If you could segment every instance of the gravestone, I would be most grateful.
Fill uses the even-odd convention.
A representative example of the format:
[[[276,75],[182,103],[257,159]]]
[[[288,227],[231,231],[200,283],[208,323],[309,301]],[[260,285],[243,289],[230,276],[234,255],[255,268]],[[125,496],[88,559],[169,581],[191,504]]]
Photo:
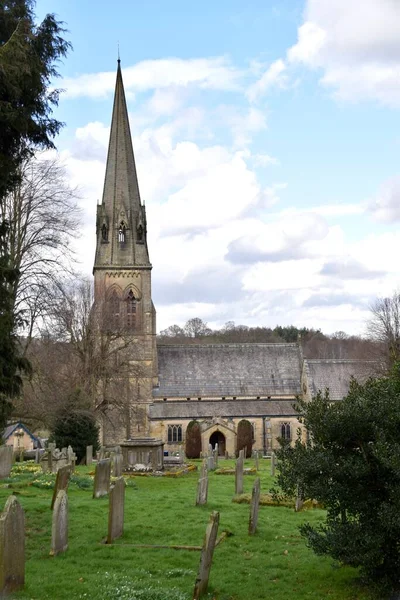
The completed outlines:
[[[53,510],[57,496],[59,491],[65,491],[67,490],[70,477],[71,473],[71,465],[66,465],[62,467],[57,471],[55,484],[52,497],[51,508]]]
[[[252,495],[250,507],[249,527],[248,531],[249,535],[254,535],[256,531],[257,527],[259,509],[260,493],[260,478],[257,478],[254,483],[252,491]]]
[[[39,448],[36,448],[35,453],[35,463],[38,464],[40,463],[40,452]]]
[[[206,461],[203,461],[201,475],[198,481],[196,503],[196,505],[203,505],[207,503],[208,491],[208,476],[207,465]]]
[[[301,511],[303,506],[304,502],[299,484],[297,487],[297,491],[295,503],[295,512],[297,512]]]
[[[229,459],[229,454],[227,450],[225,452],[225,459]]]
[[[64,552],[68,549],[68,501],[67,492],[63,489],[58,491],[54,504],[52,524],[52,534],[50,555],[54,556]]]
[[[216,469],[218,466],[218,444],[216,444],[213,452],[214,466]]]
[[[11,471],[13,460],[13,450],[12,446],[0,446],[0,479],[4,478],[9,477]]]
[[[208,471],[212,471],[216,469],[215,468],[214,458],[212,455],[207,457],[207,469]]]
[[[116,453],[113,458],[112,473],[113,477],[122,477],[123,457],[121,453],[120,453]]]
[[[193,596],[193,600],[198,600],[207,590],[210,571],[212,563],[212,559],[217,537],[219,521],[219,512],[213,511],[210,516],[210,519],[207,527],[202,549],[198,573],[195,584]]]
[[[98,498],[107,495],[109,492],[110,486],[111,460],[108,458],[106,459],[99,460],[96,466],[95,473],[94,483],[93,498]]]
[[[244,458],[244,451],[240,449],[238,460],[237,458],[235,469],[235,493],[238,494],[242,494],[243,492],[243,480]]]
[[[86,447],[86,465],[88,466],[92,465],[93,461],[93,446],[91,445]]]
[[[255,462],[255,466],[257,472],[259,469],[259,455],[258,451],[255,451],[254,456]]]
[[[7,501],[3,512],[0,517],[0,598],[23,587],[25,579],[25,534],[24,530],[25,524],[24,512],[16,497],[12,494]]]
[[[105,458],[105,447],[103,446],[101,446],[98,456],[98,460],[101,461],[99,460],[104,460]]]
[[[273,451],[271,454],[271,476],[275,477],[275,454]]]
[[[108,529],[107,543],[110,544],[116,539],[122,536],[123,533],[124,521],[125,485],[124,477],[119,477],[113,484],[110,489],[109,498],[109,506]]]

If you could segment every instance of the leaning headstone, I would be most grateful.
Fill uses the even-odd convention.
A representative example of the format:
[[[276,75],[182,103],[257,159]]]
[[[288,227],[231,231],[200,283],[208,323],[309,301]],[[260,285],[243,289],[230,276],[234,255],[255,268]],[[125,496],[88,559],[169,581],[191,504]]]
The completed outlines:
[[[86,465],[89,466],[92,464],[93,460],[93,446],[91,445],[86,447]]]
[[[59,491],[65,491],[67,490],[70,477],[71,473],[71,465],[66,465],[62,467],[57,471],[55,484],[52,497],[51,508],[53,510],[57,496]]]
[[[7,501],[3,512],[0,517],[0,598],[23,587],[25,579],[25,523],[24,512],[16,497],[12,494]]]
[[[275,454],[276,453],[272,452],[271,457],[271,476],[274,477],[275,475]]]
[[[103,459],[98,461],[97,466],[96,464],[94,483],[93,498],[98,498],[106,495],[109,493],[110,485],[111,463],[111,459]]]
[[[109,498],[109,507],[108,530],[107,543],[110,544],[116,539],[122,536],[123,533],[124,521],[125,485],[125,481],[123,477],[119,477],[113,484],[110,489]]]
[[[9,477],[11,471],[13,460],[13,450],[12,446],[0,446],[0,479],[4,478]]]
[[[52,534],[50,555],[54,556],[64,552],[68,549],[68,501],[67,492],[63,489],[58,491],[55,501],[53,510],[52,529]],[[57,472],[60,473],[61,469]]]
[[[212,559],[217,537],[219,521],[219,512],[213,511],[210,516],[210,519],[207,527],[202,549],[198,573],[195,584],[193,596],[193,600],[198,600],[207,590],[209,577],[212,563]]]
[[[112,473],[113,477],[121,477],[122,475],[123,459],[123,455],[118,453],[116,453],[113,458]]]
[[[236,462],[235,471],[235,493],[238,494],[242,494],[243,492],[243,481],[244,459],[244,454],[242,449],[239,453],[239,456]]]
[[[252,491],[252,495],[250,508],[249,529],[249,535],[254,535],[256,531],[257,526],[259,509],[260,491],[260,478],[257,478],[254,483]]]

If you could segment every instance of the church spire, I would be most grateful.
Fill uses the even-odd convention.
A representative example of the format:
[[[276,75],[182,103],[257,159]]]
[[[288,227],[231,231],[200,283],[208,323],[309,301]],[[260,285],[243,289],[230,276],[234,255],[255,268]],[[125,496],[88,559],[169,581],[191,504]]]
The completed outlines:
[[[145,209],[141,202],[126,101],[124,89],[119,54],[112,117],[102,203],[98,206],[97,215],[97,247],[94,267],[108,266],[123,267],[150,266],[146,238],[146,222]]]

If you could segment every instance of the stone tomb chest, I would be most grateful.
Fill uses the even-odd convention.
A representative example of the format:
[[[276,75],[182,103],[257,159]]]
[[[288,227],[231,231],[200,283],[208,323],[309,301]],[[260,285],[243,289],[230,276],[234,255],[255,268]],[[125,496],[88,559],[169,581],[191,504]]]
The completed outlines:
[[[133,469],[137,465],[143,465],[147,470],[159,471],[163,469],[164,442],[162,440],[153,438],[137,438],[133,439],[127,440],[120,444],[123,457],[123,469]]]

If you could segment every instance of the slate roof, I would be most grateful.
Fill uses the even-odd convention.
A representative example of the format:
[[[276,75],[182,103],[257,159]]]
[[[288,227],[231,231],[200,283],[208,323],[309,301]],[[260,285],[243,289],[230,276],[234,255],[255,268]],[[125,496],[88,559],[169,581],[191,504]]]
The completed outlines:
[[[259,417],[264,416],[268,417],[277,416],[285,417],[298,415],[293,408],[294,400],[265,400],[261,400],[199,401],[195,400],[187,401],[158,401],[150,405],[149,410],[149,415],[152,420],[161,419],[194,419],[211,418],[221,416],[225,418],[232,417]]]
[[[301,367],[301,353],[297,344],[211,344],[207,345],[158,345],[158,356],[159,387],[154,389],[153,397],[200,397],[219,398],[229,396],[243,397],[248,396],[293,396],[300,393]]]
[[[365,382],[368,377],[372,376],[376,367],[376,363],[372,361],[344,360],[327,359],[307,359],[305,362],[310,389],[311,396],[314,396],[319,390],[323,392],[329,387],[330,398],[333,400],[340,400],[344,398],[348,391],[351,377],[353,376],[361,383]]]
[[[8,425],[5,429],[4,429],[1,436],[4,441],[6,441],[12,434],[16,429],[21,428],[30,436],[33,441],[38,442],[39,442],[39,439],[33,434],[30,431],[23,423],[19,422]]]

